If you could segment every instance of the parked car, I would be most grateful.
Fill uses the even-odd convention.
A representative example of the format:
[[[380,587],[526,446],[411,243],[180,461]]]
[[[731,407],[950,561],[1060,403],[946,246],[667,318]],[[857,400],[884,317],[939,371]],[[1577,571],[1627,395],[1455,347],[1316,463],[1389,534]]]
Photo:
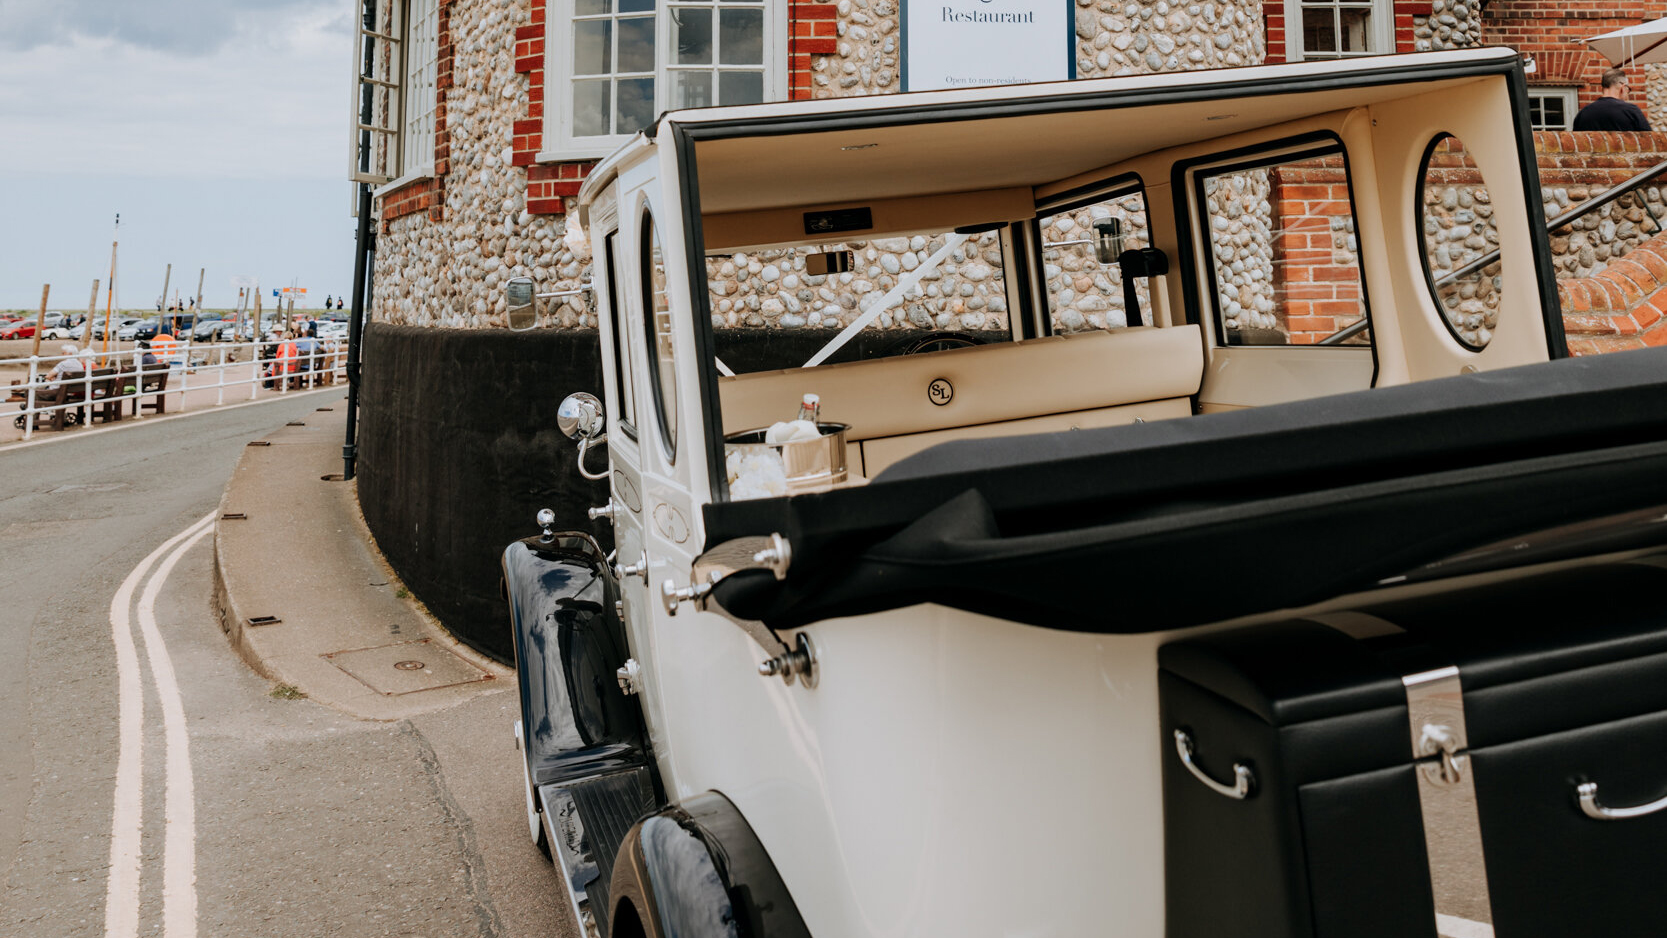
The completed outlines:
[[[0,340],[32,338],[37,330],[37,324],[35,320],[29,319],[19,319],[0,326]]]
[[[539,512],[540,532],[510,545],[502,558],[517,659],[528,834],[558,863],[564,901],[589,935],[1080,935],[1159,936],[1653,933],[1667,912],[1659,837],[1661,800],[1667,567],[1658,482],[1667,465],[1662,351],[1567,360],[1518,53],[1478,50],[671,112],[592,169],[576,209],[597,260],[603,394],[573,393],[557,413],[585,479],[606,480],[610,554],[582,518]],[[1485,193],[1492,244],[1456,259],[1429,241],[1454,222],[1442,200],[1460,164]],[[819,319],[828,344],[811,356],[760,350],[759,331],[717,328],[749,314],[717,271],[774,268],[757,295],[776,348]],[[511,325],[530,326],[533,284],[509,281]]]
[[[127,327],[135,325],[143,321],[140,317],[121,316],[109,318],[110,332],[119,339],[121,331]],[[95,317],[93,323],[93,339],[103,340],[105,337],[107,318],[101,315]]]
[[[154,319],[145,319],[122,326],[116,333],[118,339],[123,341],[150,340],[157,336],[160,324]]]
[[[191,330],[191,336],[193,340],[198,342],[214,340],[218,329],[223,320],[207,318],[199,316]]]

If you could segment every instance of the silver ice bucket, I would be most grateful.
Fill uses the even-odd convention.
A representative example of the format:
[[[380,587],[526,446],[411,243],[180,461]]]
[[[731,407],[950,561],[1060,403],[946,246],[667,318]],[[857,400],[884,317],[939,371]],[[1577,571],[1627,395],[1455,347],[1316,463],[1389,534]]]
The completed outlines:
[[[848,474],[845,433],[850,427],[844,423],[818,422],[816,426],[821,434],[817,439],[773,444],[765,442],[767,428],[739,431],[725,436],[725,454],[773,451],[778,454],[784,467],[789,495],[825,491],[847,480]]]

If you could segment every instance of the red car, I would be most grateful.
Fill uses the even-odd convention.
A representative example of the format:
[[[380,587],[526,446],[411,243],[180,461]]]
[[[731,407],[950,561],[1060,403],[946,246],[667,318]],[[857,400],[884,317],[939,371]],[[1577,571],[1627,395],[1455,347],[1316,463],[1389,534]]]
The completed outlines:
[[[31,338],[36,334],[36,322],[32,320],[19,320],[0,326],[0,340]]]

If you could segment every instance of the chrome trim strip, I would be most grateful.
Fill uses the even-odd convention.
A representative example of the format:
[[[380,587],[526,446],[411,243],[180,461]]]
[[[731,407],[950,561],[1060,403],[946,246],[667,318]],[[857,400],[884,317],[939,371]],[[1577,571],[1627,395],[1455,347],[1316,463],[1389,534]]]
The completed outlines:
[[[571,792],[558,783],[539,786],[538,793],[543,806],[542,817],[552,857],[557,865],[571,911],[582,932],[581,938],[600,938],[599,930],[585,886],[597,875],[597,863],[586,842],[583,823]]]
[[[1597,804],[1597,782],[1585,782],[1577,786],[1576,790],[1581,811],[1588,817],[1599,820],[1624,820],[1649,815],[1667,808],[1667,797],[1645,804],[1624,808],[1610,808]]]
[[[1438,934],[1452,938],[1491,938],[1493,933],[1491,908],[1473,777],[1465,750],[1468,746],[1460,677],[1457,667],[1446,667],[1404,676],[1418,788]]]
[[[1208,776],[1192,759],[1193,746],[1190,736],[1183,730],[1176,729],[1173,734],[1177,753],[1181,762],[1196,779],[1216,793],[1235,800],[1244,800],[1252,793],[1254,786],[1254,777],[1250,769],[1242,763],[1234,763],[1235,784],[1231,786],[1216,781]]]

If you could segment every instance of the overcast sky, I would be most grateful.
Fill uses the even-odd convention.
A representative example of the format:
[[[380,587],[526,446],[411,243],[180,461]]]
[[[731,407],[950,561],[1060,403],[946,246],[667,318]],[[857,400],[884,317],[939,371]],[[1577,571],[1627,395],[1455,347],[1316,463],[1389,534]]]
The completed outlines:
[[[192,294],[202,268],[206,307],[235,304],[234,276],[257,277],[265,290],[298,282],[316,300],[350,290],[353,262],[352,188],[346,181],[354,0],[0,0],[0,308],[37,308],[43,283],[51,283],[50,309],[86,309],[92,279],[108,280],[112,237],[119,237],[117,301],[127,308],[154,307],[169,262],[175,271],[169,293]]]

